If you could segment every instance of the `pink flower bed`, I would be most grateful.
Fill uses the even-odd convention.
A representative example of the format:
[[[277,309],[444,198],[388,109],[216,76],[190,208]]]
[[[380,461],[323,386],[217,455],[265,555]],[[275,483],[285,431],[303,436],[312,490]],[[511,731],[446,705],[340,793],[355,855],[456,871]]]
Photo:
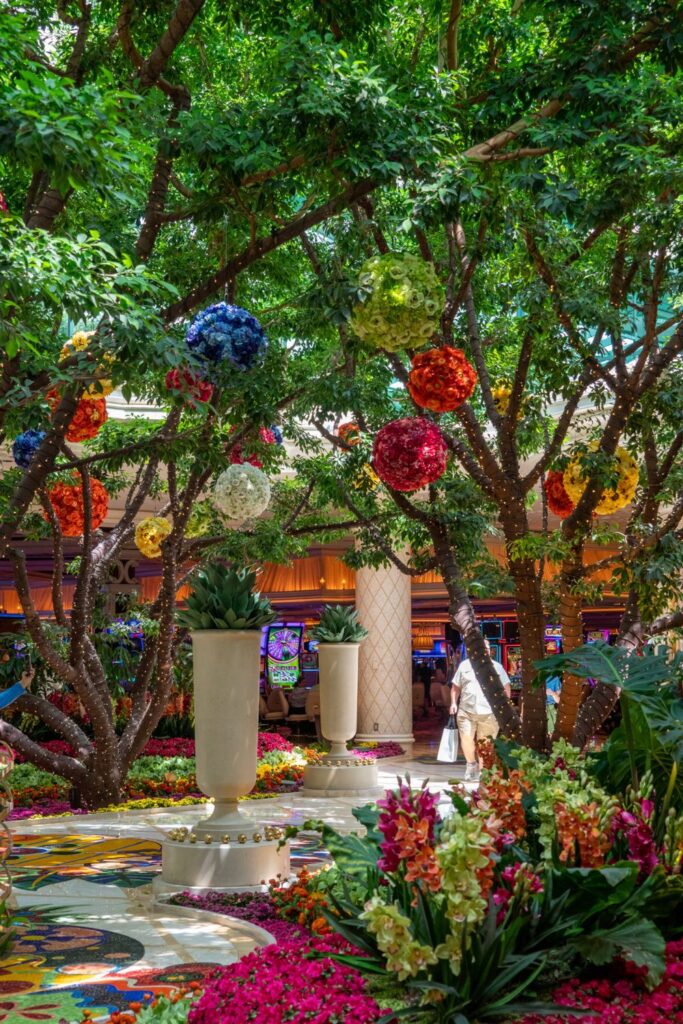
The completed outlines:
[[[81,815],[88,813],[84,808],[73,809],[68,801],[52,800],[45,800],[34,804],[30,807],[15,807],[8,816],[8,820],[20,820],[35,816],[53,816],[67,814]]]
[[[309,934],[305,927],[277,916],[277,908],[270,895],[235,894],[210,891],[203,894],[195,894],[188,892],[183,892],[173,896],[170,901],[172,904],[225,915],[250,922],[263,928],[270,933],[278,943],[289,942],[305,939]]]
[[[651,991],[646,991],[643,981],[647,971],[630,964],[624,964],[620,975],[585,981],[574,978],[558,987],[553,994],[553,1003],[585,1011],[580,1015],[531,1015],[524,1017],[520,1024],[585,1024],[680,1024],[683,1020],[683,940],[667,943],[666,952],[667,965],[663,980]]]
[[[371,757],[375,759],[380,759],[390,757],[400,756],[405,753],[404,748],[398,743],[394,741],[380,742],[374,746],[370,745],[364,748],[356,748],[351,751],[355,756],[362,757]]]
[[[189,1012],[188,1024],[216,1024],[219,1020],[236,1024],[331,1024],[334,1020],[344,1024],[371,1024],[385,1015],[374,999],[367,994],[364,980],[358,971],[334,961],[323,954],[333,952],[344,952],[348,947],[337,937],[285,942],[256,950],[235,963],[218,970]]]
[[[195,757],[195,739],[181,737],[169,738],[151,738],[144,748],[141,756],[184,757]],[[293,745],[285,737],[277,733],[258,733],[258,758],[262,757],[265,752],[276,750],[292,751]],[[56,739],[41,742],[40,746],[47,750],[59,755],[74,756],[75,752],[71,746],[63,740]],[[14,756],[17,763],[23,763],[26,759],[17,751]]]

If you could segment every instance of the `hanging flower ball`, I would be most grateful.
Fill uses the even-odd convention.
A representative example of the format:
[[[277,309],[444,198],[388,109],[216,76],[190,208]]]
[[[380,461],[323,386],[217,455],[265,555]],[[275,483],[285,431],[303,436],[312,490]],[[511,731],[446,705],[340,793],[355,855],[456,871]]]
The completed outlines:
[[[14,460],[17,466],[23,469],[28,468],[32,459],[46,435],[45,431],[29,429],[16,436],[12,446],[12,452]]]
[[[340,424],[337,431],[337,435],[348,447],[353,447],[361,443],[361,432],[357,423],[351,421]]]
[[[105,398],[92,398],[84,395],[79,401],[73,418],[65,435],[66,440],[73,442],[79,442],[94,438],[108,418]],[[54,413],[59,404],[61,397],[55,388],[47,393],[46,398]]]
[[[138,523],[135,530],[134,540],[137,548],[146,558],[158,558],[161,554],[161,544],[172,531],[171,523],[164,517],[157,516],[147,518]]]
[[[213,394],[213,385],[188,368],[182,369],[175,368],[168,371],[165,378],[165,385],[167,390],[187,395],[196,402],[205,403],[210,401]]]
[[[75,537],[83,535],[85,528],[85,516],[82,484],[80,480],[77,484],[58,483],[48,491],[48,497],[59,523],[62,533],[66,537]],[[109,497],[104,485],[98,479],[90,478],[91,504],[91,531],[98,529],[106,517],[108,511]],[[47,515],[43,511],[43,516],[47,519]]]
[[[94,331],[82,332],[75,332],[69,340],[61,347],[60,362],[76,353],[84,351],[88,348],[91,338],[95,335]],[[86,396],[92,398],[105,397],[110,394],[114,389],[112,381],[107,379],[98,379],[91,384],[85,392]],[[113,355],[103,355],[103,363],[97,368],[100,373],[105,372],[105,365],[111,365],[114,361]]]
[[[270,499],[270,484],[267,476],[257,467],[247,463],[230,465],[215,481],[213,498],[214,503],[224,516],[232,520],[243,520],[259,516],[268,506]]]
[[[194,504],[186,525],[184,533],[186,538],[193,539],[207,534],[211,525],[212,515],[212,511],[208,502],[200,502]]]
[[[418,405],[438,413],[453,411],[463,404],[472,394],[477,382],[477,374],[461,349],[445,346],[416,354],[413,358],[407,386],[411,396]]]
[[[387,424],[376,435],[373,448],[373,466],[382,481],[397,491],[415,491],[439,479],[445,472],[448,454],[447,444],[437,425],[422,417],[398,419]]]
[[[605,488],[595,509],[597,516],[610,514],[630,504],[634,498],[639,478],[638,464],[627,450],[620,446],[616,450],[614,458],[618,477],[615,485]],[[577,504],[585,490],[588,474],[584,472],[580,456],[576,455],[569,463],[563,474],[564,485],[570,500]],[[595,452],[598,448],[598,442],[592,442],[589,446],[590,451]]]
[[[549,510],[563,520],[567,518],[573,511],[575,506],[565,489],[563,475],[562,471],[552,471],[547,474],[543,485],[548,505]]]
[[[502,416],[506,415],[512,394],[512,387],[506,383],[497,383],[492,389],[492,395],[496,411]]]
[[[284,443],[284,439],[282,431],[278,425],[274,424],[270,425],[270,430],[273,435],[275,442],[278,446],[282,446]]]
[[[370,463],[365,463],[357,473],[353,480],[353,488],[362,492],[376,491],[381,482],[379,477]]]
[[[423,347],[438,328],[440,310],[442,303],[442,289],[432,264],[414,255],[391,253],[371,258],[362,266],[358,284],[368,295],[355,306],[349,322],[355,334],[368,345],[393,351],[402,349]]]
[[[264,330],[257,319],[243,308],[222,302],[210,306],[198,314],[193,321],[186,336],[186,344],[198,357],[209,362],[217,363],[227,360],[240,370],[245,372],[264,359],[268,343]]]
[[[264,466],[262,462],[256,455],[245,452],[243,443],[239,442],[230,449],[230,463],[239,465],[247,463],[260,469]],[[276,438],[271,428],[259,427],[259,439],[263,444],[276,445]]]

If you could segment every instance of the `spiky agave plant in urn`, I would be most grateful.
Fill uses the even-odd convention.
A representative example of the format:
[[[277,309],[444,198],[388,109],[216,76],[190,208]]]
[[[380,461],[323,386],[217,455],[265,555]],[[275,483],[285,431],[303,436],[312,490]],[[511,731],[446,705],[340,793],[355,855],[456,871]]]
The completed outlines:
[[[377,786],[377,769],[373,757],[359,757],[348,751],[347,744],[357,732],[359,647],[369,633],[360,623],[355,608],[337,605],[324,607],[318,624],[311,632],[318,644],[321,732],[330,745],[330,752],[323,757],[321,764],[307,766],[304,772],[304,788],[309,795],[345,792],[351,794],[366,794]]]
[[[256,575],[253,571],[229,569],[219,564],[200,570],[187,603],[187,610],[179,614],[179,625],[190,630],[193,644],[193,663],[197,783],[202,792],[214,800],[213,813],[190,831],[182,828],[171,832],[163,850],[162,888],[258,889],[264,880],[289,872],[289,848],[280,844],[280,830],[260,825],[241,813],[237,801],[251,792],[256,780],[260,656],[262,628],[276,618],[269,601],[254,590]]]

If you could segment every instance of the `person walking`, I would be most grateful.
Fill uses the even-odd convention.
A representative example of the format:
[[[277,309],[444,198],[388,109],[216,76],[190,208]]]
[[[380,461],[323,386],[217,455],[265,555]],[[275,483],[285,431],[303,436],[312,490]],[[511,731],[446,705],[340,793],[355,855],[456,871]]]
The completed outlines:
[[[477,759],[476,742],[486,738],[495,739],[500,728],[478,680],[469,657],[460,663],[451,683],[451,699],[450,714],[457,715],[456,719],[461,748],[466,761],[465,781],[478,781],[482,763]],[[503,685],[508,700],[511,694],[510,680],[508,674],[500,663],[492,659],[493,666]],[[484,642],[488,653],[491,654],[489,642],[485,638]]]

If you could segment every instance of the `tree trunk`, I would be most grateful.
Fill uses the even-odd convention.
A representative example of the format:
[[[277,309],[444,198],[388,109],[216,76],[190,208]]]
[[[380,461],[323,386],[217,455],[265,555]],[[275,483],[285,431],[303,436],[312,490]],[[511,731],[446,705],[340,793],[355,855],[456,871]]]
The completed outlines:
[[[574,592],[574,588],[581,575],[583,556],[583,542],[578,542],[575,547],[571,559],[566,560],[562,567],[561,578],[560,617],[563,650],[566,655],[583,644],[582,597]],[[572,741],[583,694],[585,682],[581,677],[564,674],[555,730],[553,740],[562,739]]]
[[[522,742],[522,726],[520,718],[505,693],[503,686],[485,646],[484,638],[468,595],[462,584],[458,567],[449,542],[437,533],[433,534],[439,566],[449,595],[449,613],[451,620],[462,636],[477,679],[497,721],[504,737]]]
[[[520,640],[523,691],[522,732],[524,744],[535,750],[544,750],[547,745],[547,713],[545,687],[534,685],[537,675],[535,663],[543,659],[545,652],[545,621],[539,575],[534,561],[530,559],[518,560],[509,557],[509,568],[515,584],[515,598]]]

